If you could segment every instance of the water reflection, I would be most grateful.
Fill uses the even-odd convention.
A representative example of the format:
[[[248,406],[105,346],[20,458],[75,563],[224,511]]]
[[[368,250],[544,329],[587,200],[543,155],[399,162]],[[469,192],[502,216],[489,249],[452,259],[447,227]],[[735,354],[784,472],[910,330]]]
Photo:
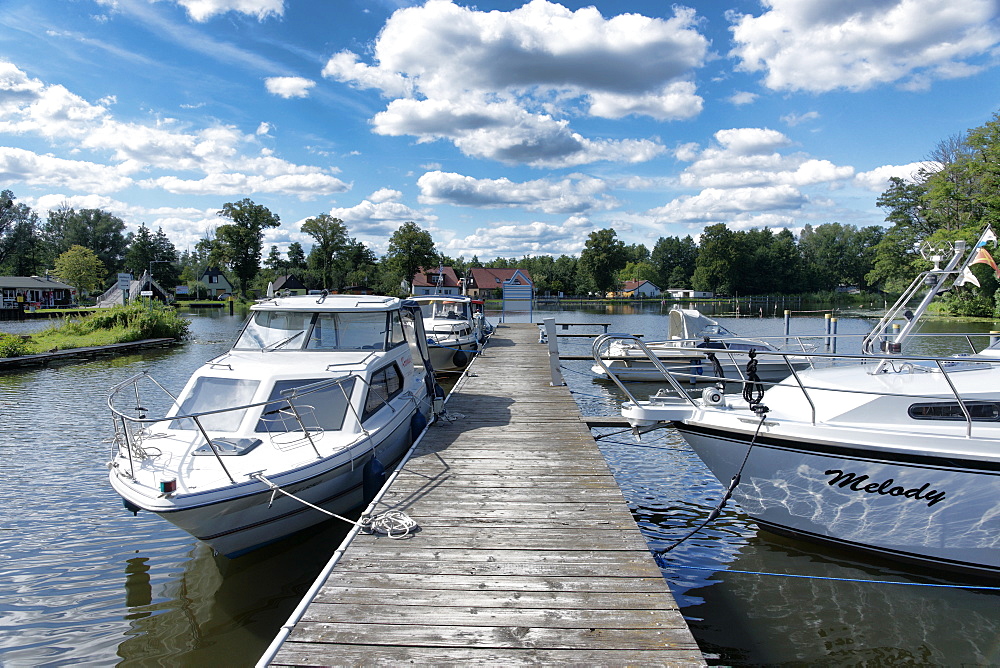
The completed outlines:
[[[199,364],[227,349],[243,317],[214,313],[194,316],[194,339],[184,346],[134,355],[0,375],[0,477],[5,498],[0,507],[0,664],[7,666],[71,665],[253,665],[342,539],[346,529],[335,522],[234,560],[222,558],[157,516],[127,513],[107,483],[110,423],[104,403],[109,386],[145,369],[176,391]],[[736,505],[730,504],[719,519],[659,559],[664,573],[702,647],[727,664],[997,663],[1000,610],[995,594],[739,574],[735,570],[849,578],[928,581],[928,575],[760,533]],[[721,497],[722,487],[676,433],[669,429],[636,441],[629,434],[606,428],[599,443],[652,550],[660,553],[702,522]],[[577,332],[601,333],[604,321],[611,329],[658,336],[665,331],[665,310],[624,308],[524,315],[522,321],[539,321],[547,315],[595,325]],[[595,383],[587,362],[564,362],[564,376],[585,415],[616,415],[619,398],[613,384]],[[724,326],[745,336],[781,334],[781,319],[719,318]],[[560,350],[567,354],[589,354],[588,339],[560,339]],[[794,318],[794,332],[822,332],[822,317]],[[839,332],[867,332],[868,320],[842,319]],[[999,328],[983,323],[981,332]]]

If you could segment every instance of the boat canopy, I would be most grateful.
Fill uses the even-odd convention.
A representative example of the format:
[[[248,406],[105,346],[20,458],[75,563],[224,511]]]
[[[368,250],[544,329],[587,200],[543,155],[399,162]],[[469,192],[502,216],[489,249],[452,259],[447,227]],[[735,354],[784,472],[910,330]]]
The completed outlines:
[[[709,336],[716,336],[731,337],[735,335],[712,319],[702,314],[697,309],[686,309],[675,307],[668,312],[668,335],[671,340],[686,340],[699,339]]]

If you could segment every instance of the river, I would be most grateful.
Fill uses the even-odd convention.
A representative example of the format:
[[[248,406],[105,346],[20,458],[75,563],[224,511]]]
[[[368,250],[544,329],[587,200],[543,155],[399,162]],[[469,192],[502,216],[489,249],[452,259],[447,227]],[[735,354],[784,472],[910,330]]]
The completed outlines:
[[[148,513],[127,513],[106,480],[111,422],[105,403],[108,387],[144,369],[176,390],[199,364],[228,348],[243,319],[218,312],[192,315],[192,340],[181,346],[122,357],[0,374],[0,662],[4,666],[118,665],[125,666],[253,666],[347,531],[338,522],[233,560],[218,556],[170,524]],[[814,665],[990,664],[1000,662],[1000,610],[998,594],[949,587],[935,588],[897,584],[929,581],[925,573],[760,532],[732,502],[717,521],[657,560],[701,647],[712,662],[733,665],[785,664]],[[653,552],[664,549],[696,526],[718,502],[723,489],[675,432],[665,430],[638,441],[605,428],[599,443]],[[534,321],[552,315],[561,321],[611,323],[611,330],[640,333],[650,340],[664,336],[665,318],[658,307],[639,310],[620,306],[602,310],[530,314]],[[563,375],[585,415],[616,415],[619,398],[613,385],[593,379],[587,362],[563,362]],[[781,318],[717,318],[739,335],[781,334]],[[872,324],[867,317],[840,317],[838,333],[865,333]],[[792,332],[822,332],[823,318],[807,316],[792,318]],[[590,347],[583,339],[560,339],[561,352],[586,355]],[[0,331],[28,331],[35,323],[0,323]],[[981,323],[976,331],[997,329],[996,323]]]

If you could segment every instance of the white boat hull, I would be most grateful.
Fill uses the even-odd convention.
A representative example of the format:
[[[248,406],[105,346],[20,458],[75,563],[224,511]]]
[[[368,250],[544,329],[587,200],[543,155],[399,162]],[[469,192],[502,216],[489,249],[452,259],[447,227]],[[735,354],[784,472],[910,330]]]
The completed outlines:
[[[136,507],[159,515],[227,557],[236,557],[332,518],[279,492],[275,493],[260,480],[248,480],[229,487],[201,493],[178,495],[170,499],[149,500]],[[341,516],[367,503],[364,493],[364,469],[372,457],[372,444],[364,442],[354,447],[353,460],[341,454],[320,460],[295,470],[269,476],[269,480],[295,496]],[[394,427],[380,431],[386,435],[374,447],[378,459],[388,474],[397,465],[412,443],[411,424],[415,409],[396,416]],[[134,487],[125,479],[112,475],[112,484],[124,498],[139,501]]]
[[[435,371],[456,371],[464,369],[476,355],[479,345],[473,340],[468,342],[459,342],[442,344],[428,343],[431,365]]]
[[[880,452],[867,446],[831,445],[799,438],[783,439],[759,435],[750,452],[733,495],[744,511],[764,528],[813,540],[836,543],[918,563],[957,570],[995,573],[1000,571],[1000,462],[954,458],[935,458],[913,452]],[[753,435],[676,422],[679,431],[718,479],[726,485],[741,468]]]

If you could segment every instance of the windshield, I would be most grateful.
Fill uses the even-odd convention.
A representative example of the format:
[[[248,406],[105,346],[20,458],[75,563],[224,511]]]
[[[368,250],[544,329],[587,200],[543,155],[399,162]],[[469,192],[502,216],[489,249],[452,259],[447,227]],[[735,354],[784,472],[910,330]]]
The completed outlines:
[[[234,347],[238,349],[254,349],[271,350],[283,348],[297,349],[302,347],[305,332],[309,326],[313,314],[304,312],[280,311],[254,311],[249,321]]]
[[[321,351],[344,350],[385,350],[389,331],[390,315],[383,311],[365,312],[340,312],[314,313],[294,311],[255,311],[233,348],[265,351],[284,350],[316,350]],[[395,340],[400,337],[398,324],[393,330],[392,345],[402,342]]]
[[[425,319],[432,318],[463,320],[468,319],[468,303],[461,301],[433,301],[431,302],[421,303],[421,311]]]
[[[202,416],[199,420],[203,429],[212,431],[233,432],[238,430],[246,411],[245,406],[251,402],[259,384],[256,380],[209,377],[200,377],[183,401],[176,414],[185,415],[199,414],[212,411],[223,411]],[[182,430],[194,430],[199,427],[192,418],[176,419],[170,423],[170,428]]]

